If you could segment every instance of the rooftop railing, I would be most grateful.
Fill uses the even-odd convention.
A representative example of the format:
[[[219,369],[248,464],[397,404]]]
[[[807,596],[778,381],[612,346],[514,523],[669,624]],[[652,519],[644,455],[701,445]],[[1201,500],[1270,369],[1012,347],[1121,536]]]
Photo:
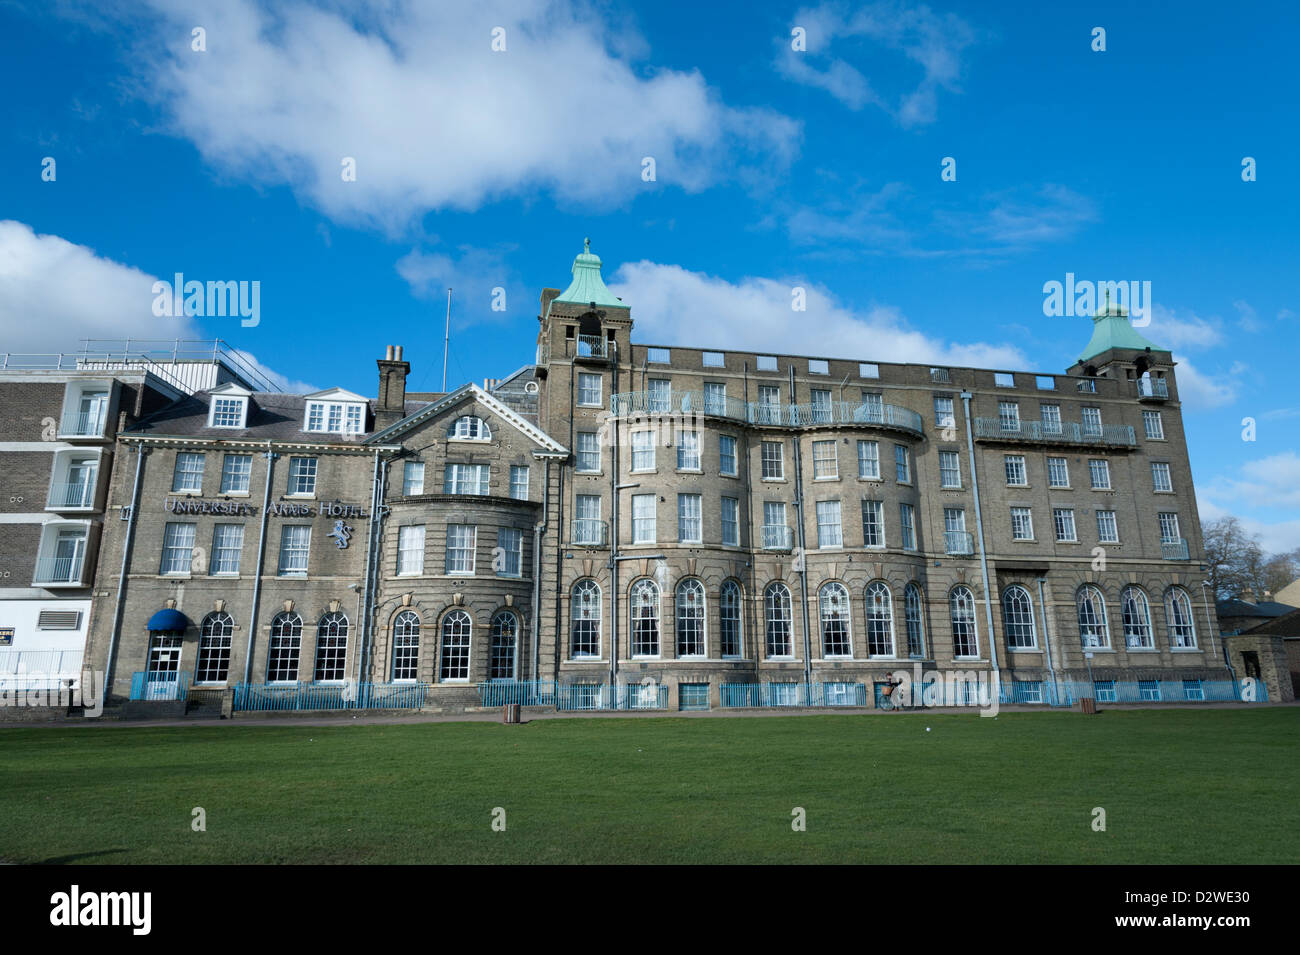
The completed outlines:
[[[1115,425],[1088,427],[1076,422],[1063,422],[1049,425],[1039,421],[1024,421],[1012,422],[996,418],[975,418],[974,422],[975,438],[998,439],[1041,443],[1136,447],[1135,431],[1131,426]]]
[[[271,380],[240,352],[222,340],[128,339],[118,340],[83,339],[83,351],[62,353],[0,353],[0,370],[105,370],[139,369],[150,372],[169,384],[188,393],[193,390],[168,367],[183,363],[210,362],[223,364],[246,382],[252,389],[273,392],[279,390]]]

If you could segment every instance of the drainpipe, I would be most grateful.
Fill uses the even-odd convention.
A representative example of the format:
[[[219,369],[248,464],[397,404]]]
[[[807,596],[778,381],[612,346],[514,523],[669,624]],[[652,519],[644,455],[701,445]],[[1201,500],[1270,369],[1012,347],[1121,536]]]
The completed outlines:
[[[545,461],[541,522],[534,525],[533,548],[532,638],[531,657],[531,678],[535,681],[539,679],[540,655],[540,632],[542,540],[547,528],[547,518],[549,511],[549,483],[551,462],[549,456]],[[557,604],[560,599],[557,592]]]
[[[272,443],[268,440],[265,455],[267,462],[261,523],[260,527],[248,634],[246,645],[244,680],[245,685],[250,684],[254,636],[257,628],[261,583],[264,567],[264,547],[268,521],[275,454],[272,449]]]
[[[117,640],[122,620],[124,595],[126,587],[127,573],[138,507],[143,463],[146,451],[139,443],[132,446],[137,456],[134,482],[120,568],[116,600],[105,667],[104,684],[100,691],[100,698],[106,702],[109,695]]]
[[[804,659],[804,675],[805,693],[810,693],[811,677],[811,656],[809,598],[806,564],[807,560],[803,494],[803,483],[801,461],[800,436],[796,431],[794,438],[795,510],[798,533],[799,569],[801,587]],[[795,379],[793,363],[789,366],[790,388],[790,403],[795,404]]]
[[[986,550],[982,524],[982,515],[974,445],[971,424],[970,403],[973,395],[968,391],[963,391],[961,395],[965,420],[965,426],[970,464],[982,577],[985,596],[985,605],[993,683],[993,702],[1000,698],[1000,675],[996,645],[996,637],[991,606],[992,597]]]
[[[361,608],[359,612],[360,640],[357,656],[357,676],[358,690],[364,681],[373,633],[372,611],[374,604],[374,594],[376,555],[378,549],[379,529],[377,521],[383,507],[383,501],[380,452],[375,449],[372,473],[372,500],[367,532],[366,562],[360,598]]]
[[[1036,581],[1043,620],[1044,640],[1047,652],[1049,672],[1052,676],[1054,694],[1059,693],[1057,673],[1054,663],[1051,645],[1051,637],[1048,612],[1045,602],[1043,586],[1046,580],[1040,576]]]
[[[748,536],[747,589],[749,596],[745,625],[751,637],[755,681],[758,681],[758,671],[760,638],[765,648],[765,628],[759,625],[759,621],[764,621],[762,597],[757,592],[756,550],[754,546],[753,529],[755,521],[751,458],[751,430],[748,420],[748,361],[743,366],[743,380],[742,403],[743,425],[740,429],[738,444],[744,456],[739,459],[744,461]],[[759,544],[762,542],[762,526],[760,522]]]

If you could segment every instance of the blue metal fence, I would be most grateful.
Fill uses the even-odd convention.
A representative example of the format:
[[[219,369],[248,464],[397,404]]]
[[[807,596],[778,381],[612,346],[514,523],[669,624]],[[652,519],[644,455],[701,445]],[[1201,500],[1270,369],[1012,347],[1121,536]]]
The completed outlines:
[[[301,683],[236,684],[234,691],[234,709],[238,711],[281,711],[347,709],[414,709],[425,705],[429,683],[397,683],[317,684]]]
[[[532,681],[495,681],[479,683],[477,688],[482,706],[491,707],[513,704],[528,706],[555,706],[557,701],[557,680],[534,680]]]
[[[558,686],[556,705],[558,710],[579,711],[624,710],[662,710],[668,707],[668,688],[666,684],[649,683],[645,684],[619,684],[612,688],[607,684],[571,684]]]
[[[184,671],[160,672],[138,671],[133,673],[129,700],[134,701],[175,702],[183,702],[187,700],[191,677],[189,673]]]

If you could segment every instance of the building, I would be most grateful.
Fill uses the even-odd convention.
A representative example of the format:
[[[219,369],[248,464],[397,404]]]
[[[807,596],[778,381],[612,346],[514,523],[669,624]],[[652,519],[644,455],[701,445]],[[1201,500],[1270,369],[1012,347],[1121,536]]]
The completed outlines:
[[[113,667],[113,697],[166,698],[189,679],[191,701],[314,698],[323,706],[362,691],[439,706],[468,705],[479,682],[543,680],[581,689],[597,706],[608,686],[641,688],[670,708],[726,705],[735,688],[763,684],[781,702],[816,684],[829,702],[859,703],[894,670],[1000,674],[1023,702],[1043,701],[1047,684],[1084,682],[1104,700],[1120,682],[1140,685],[1143,699],[1198,697],[1202,682],[1229,678],[1200,558],[1202,545],[1172,357],[1135,331],[1120,308],[1104,307],[1076,364],[1060,375],[636,344],[631,307],[609,293],[590,248],[575,258],[569,287],[542,291],[536,361],[504,380],[433,395],[407,395],[400,348],[380,359],[376,400],[336,389],[309,396],[249,393],[230,385],[197,392],[122,431],[111,490],[108,521],[96,592],[124,596],[97,604],[88,651],[99,668]]]

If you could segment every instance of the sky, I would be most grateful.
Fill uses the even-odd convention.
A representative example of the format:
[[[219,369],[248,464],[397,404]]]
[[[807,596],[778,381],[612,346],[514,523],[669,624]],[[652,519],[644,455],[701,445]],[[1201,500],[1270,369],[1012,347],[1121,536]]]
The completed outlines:
[[[1300,19],[1295,4],[1125,3],[584,3],[577,0],[479,0],[475,3],[200,0],[0,1],[0,352],[77,351],[81,339],[221,338],[256,361],[287,391],[342,387],[373,396],[384,345],[404,344],[412,391],[440,389],[446,290],[453,287],[449,384],[506,375],[533,360],[540,289],[567,286],[572,259],[589,236],[611,289],[630,304],[639,342],[1056,372],[1070,367],[1092,332],[1088,317],[1045,315],[1044,283],[1067,280],[1150,282],[1154,309],[1143,335],[1174,353],[1202,519],[1235,514],[1274,552],[1300,547],[1300,398],[1292,384],[1300,342],[1300,129],[1293,45]],[[258,318],[157,314],[154,283],[180,273],[188,280],[258,282]],[[806,312],[791,310],[793,288],[805,289]]]

